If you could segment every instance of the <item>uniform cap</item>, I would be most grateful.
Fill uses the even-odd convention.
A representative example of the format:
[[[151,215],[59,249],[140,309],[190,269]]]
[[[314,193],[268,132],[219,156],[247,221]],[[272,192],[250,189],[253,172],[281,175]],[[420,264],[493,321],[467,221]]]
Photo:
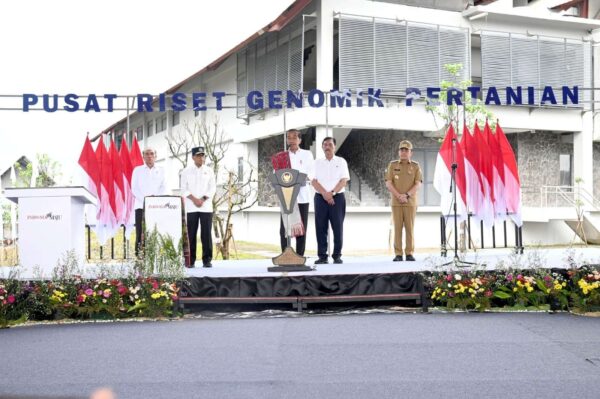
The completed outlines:
[[[412,150],[413,147],[411,142],[407,140],[402,140],[399,145],[399,149],[405,148],[411,150]]]

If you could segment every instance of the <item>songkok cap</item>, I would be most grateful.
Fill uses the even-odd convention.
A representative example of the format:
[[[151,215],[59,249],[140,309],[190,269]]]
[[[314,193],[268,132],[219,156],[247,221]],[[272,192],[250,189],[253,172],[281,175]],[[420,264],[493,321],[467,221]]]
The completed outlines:
[[[411,142],[407,140],[402,140],[399,145],[399,149],[405,148],[411,150],[412,150],[413,147]]]
[[[204,147],[200,146],[201,147],[196,147],[192,148],[192,156],[194,156],[198,154],[203,155],[205,154],[205,150]]]

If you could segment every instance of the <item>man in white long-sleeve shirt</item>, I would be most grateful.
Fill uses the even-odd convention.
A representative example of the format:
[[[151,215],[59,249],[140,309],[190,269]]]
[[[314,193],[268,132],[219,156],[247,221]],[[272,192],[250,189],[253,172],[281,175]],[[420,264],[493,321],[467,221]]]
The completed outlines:
[[[196,147],[192,149],[192,157],[194,164],[188,167],[182,172],[181,179],[181,187],[182,195],[185,199],[185,207],[187,215],[187,223],[188,235],[190,246],[190,265],[187,267],[195,267],[197,240],[198,225],[200,224],[200,229],[202,248],[202,257],[203,267],[212,267],[213,248],[211,231],[212,227],[213,209],[213,198],[216,192],[216,180],[213,170],[205,165],[205,154],[204,147]]]
[[[133,171],[132,176],[132,191],[135,198],[135,221],[136,233],[135,254],[139,257],[139,253],[143,246],[143,234],[142,225],[144,217],[143,209],[144,207],[144,199],[146,196],[159,195],[166,195],[165,173],[163,168],[155,165],[156,155],[156,151],[152,148],[145,148],[143,154],[144,164],[136,167]]]

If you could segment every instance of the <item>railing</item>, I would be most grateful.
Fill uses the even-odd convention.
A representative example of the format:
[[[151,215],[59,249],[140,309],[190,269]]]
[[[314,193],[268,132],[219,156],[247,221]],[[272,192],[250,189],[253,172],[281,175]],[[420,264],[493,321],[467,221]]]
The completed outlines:
[[[553,207],[568,206],[573,207],[580,206],[584,208],[590,208],[596,211],[600,211],[600,202],[587,190],[579,186],[540,186],[540,207]]]
[[[127,238],[125,231],[125,226],[122,225],[119,230],[122,230],[122,236],[115,240],[116,236],[110,239],[108,243],[104,245],[100,245],[94,240],[92,240],[92,231],[90,225],[86,225],[86,257],[88,261],[92,259],[111,259],[109,260],[121,259],[125,260],[130,258],[133,252],[131,246],[132,243]],[[118,244],[114,241],[122,241]]]

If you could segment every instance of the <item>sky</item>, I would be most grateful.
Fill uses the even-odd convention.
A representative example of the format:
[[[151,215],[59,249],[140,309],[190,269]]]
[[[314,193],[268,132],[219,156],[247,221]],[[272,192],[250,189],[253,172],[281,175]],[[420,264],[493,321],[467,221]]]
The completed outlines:
[[[109,0],[84,1],[78,0],[21,0],[0,2],[0,95],[19,95],[30,93],[41,94],[130,94],[163,92],[201,69],[266,25],[292,4],[294,0],[205,0],[201,1]],[[76,113],[33,111],[29,112],[0,110],[0,173],[21,156],[33,157],[44,152],[61,163],[65,184],[69,177],[79,175],[74,171],[87,132],[94,135],[126,116],[125,112]],[[0,98],[0,108],[21,107],[22,99]]]

